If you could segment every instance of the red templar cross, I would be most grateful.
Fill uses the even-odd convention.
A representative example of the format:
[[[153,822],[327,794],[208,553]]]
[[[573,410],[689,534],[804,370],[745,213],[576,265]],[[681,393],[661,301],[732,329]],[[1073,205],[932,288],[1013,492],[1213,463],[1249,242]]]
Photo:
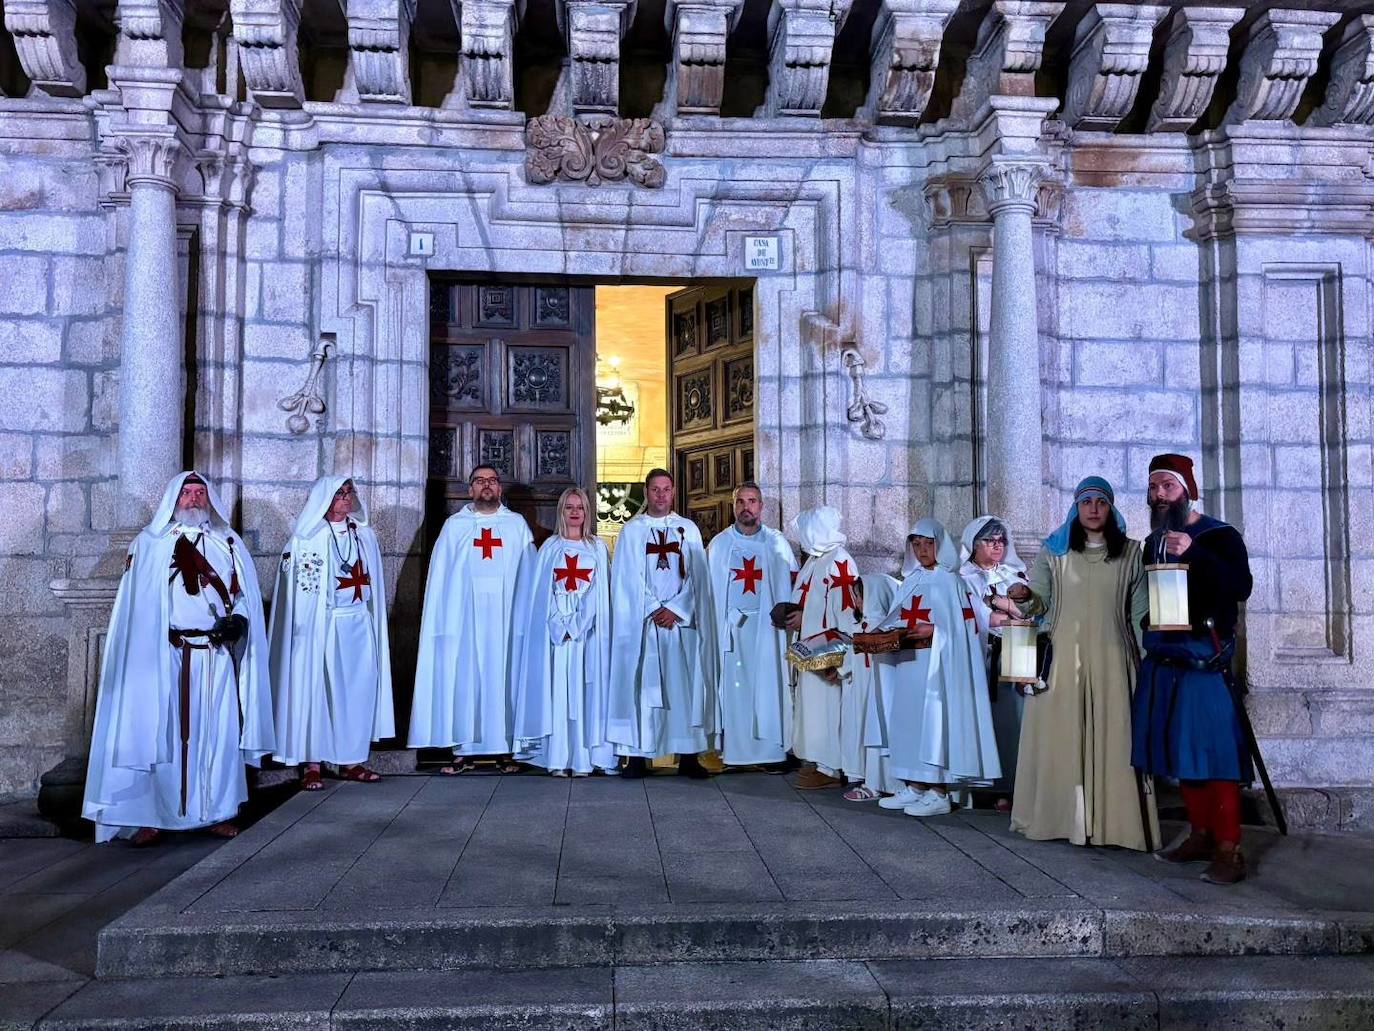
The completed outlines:
[[[905,621],[908,629],[915,630],[920,623],[930,623],[931,612],[929,608],[921,608],[920,604],[923,598],[919,595],[912,597],[910,607],[899,610],[899,617]]]
[[[484,527],[479,537],[473,540],[473,547],[483,550],[482,559],[487,560],[492,559],[493,549],[503,547],[502,540],[494,536],[489,527]]]
[[[811,587],[811,580],[809,577],[801,586],[799,590],[799,599],[798,604],[804,609],[809,591]]]
[[[745,557],[742,569],[731,569],[732,581],[743,582],[742,593],[757,593],[756,587],[758,582],[762,580],[764,575],[763,571],[757,568],[756,559],[752,557]]]
[[[965,621],[973,621],[976,615],[975,611],[972,607],[973,601],[971,594],[966,591],[967,604],[962,609],[962,615]]]
[[[574,592],[580,582],[591,583],[592,568],[580,568],[578,556],[565,552],[566,565],[561,568],[555,567],[553,571],[555,581],[562,582],[567,592]]]
[[[835,564],[834,573],[830,581],[830,587],[834,588],[839,587],[842,591],[841,605],[843,609],[853,610],[855,606],[854,594],[851,589],[858,583],[858,579],[850,570],[848,561],[840,561]]]
[[[370,586],[370,577],[365,571],[360,557],[352,566],[348,577],[337,577],[337,590],[347,590],[351,588],[354,592],[352,601],[358,602],[363,600],[363,586]]]

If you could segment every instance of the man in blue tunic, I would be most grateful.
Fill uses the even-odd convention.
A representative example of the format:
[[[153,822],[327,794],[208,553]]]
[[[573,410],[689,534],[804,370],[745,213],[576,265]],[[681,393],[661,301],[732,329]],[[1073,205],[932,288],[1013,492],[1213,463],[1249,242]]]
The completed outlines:
[[[1184,455],[1160,454],[1150,462],[1147,500],[1150,508],[1152,531],[1144,545],[1145,564],[1178,563],[1188,566],[1188,605],[1191,630],[1155,630],[1145,626],[1144,653],[1134,701],[1132,763],[1143,773],[1179,779],[1191,826],[1187,838],[1155,856],[1168,863],[1209,862],[1202,879],[1219,884],[1235,884],[1245,877],[1245,863],[1240,848],[1240,785],[1252,779],[1251,760],[1236,708],[1240,695],[1233,695],[1231,681],[1238,607],[1252,592],[1252,579],[1245,542],[1236,528],[1193,509],[1198,496],[1192,461]]]

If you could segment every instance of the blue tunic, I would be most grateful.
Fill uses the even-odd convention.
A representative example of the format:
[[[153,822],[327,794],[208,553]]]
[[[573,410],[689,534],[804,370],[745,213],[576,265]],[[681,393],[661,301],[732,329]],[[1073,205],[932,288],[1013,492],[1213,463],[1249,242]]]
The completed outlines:
[[[1249,782],[1253,777],[1251,762],[1231,693],[1220,669],[1197,668],[1213,661],[1217,650],[1204,620],[1212,618],[1227,657],[1222,665],[1228,673],[1239,603],[1249,596],[1252,583],[1244,541],[1233,527],[1205,515],[1184,529],[1194,542],[1176,561],[1189,565],[1189,608],[1193,631],[1146,631],[1143,642],[1145,650],[1133,702],[1133,765],[1143,773],[1186,780],[1223,780]],[[1146,556],[1157,556],[1157,533],[1146,541]]]

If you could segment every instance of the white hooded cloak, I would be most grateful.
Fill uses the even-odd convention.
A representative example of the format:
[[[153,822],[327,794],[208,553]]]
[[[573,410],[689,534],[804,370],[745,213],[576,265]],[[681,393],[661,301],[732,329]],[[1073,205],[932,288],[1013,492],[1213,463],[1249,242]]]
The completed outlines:
[[[723,737],[722,761],[729,766],[783,762],[791,745],[792,707],[790,680],[785,660],[786,632],[773,628],[769,616],[774,605],[791,597],[796,563],[791,546],[780,532],[761,524],[753,535],[742,534],[734,525],[714,537],[707,550],[716,623],[718,704],[718,721]]]
[[[372,742],[395,735],[384,576],[378,543],[361,496],[355,496],[353,510],[345,521],[346,537],[354,537],[368,585],[340,592],[335,585],[349,576],[339,565],[335,528],[325,518],[337,490],[351,477],[331,474],[316,481],[283,553],[276,580],[269,634],[277,745],[274,757],[286,765],[321,761],[347,765],[366,762]]]
[[[461,755],[500,755],[512,752],[513,711],[510,686],[510,658],[513,633],[512,619],[518,579],[525,565],[535,558],[531,532],[523,517],[500,505],[494,513],[482,514],[470,503],[446,520],[431,556],[423,608],[409,739],[410,747],[453,747]]]
[[[945,528],[933,519],[923,519],[913,526],[909,534],[937,540],[937,561],[931,570],[918,565],[912,545],[907,546],[903,580],[883,624],[884,630],[929,623],[935,627],[930,648],[916,650],[893,666],[894,687],[889,727],[890,771],[902,780],[942,784],[987,784],[1001,774],[993,730],[985,672],[968,591],[957,573],[958,553]]]
[[[255,765],[275,746],[263,608],[252,557],[242,539],[230,529],[215,491],[204,477],[186,470],[170,480],[156,514],[130,546],[107,630],[82,813],[96,824],[97,842],[141,828],[194,829],[231,819],[248,796],[244,763]],[[206,555],[233,594],[231,612],[248,619],[248,633],[231,648],[195,648],[191,653],[189,725],[183,727],[180,712],[181,649],[171,646],[173,595],[182,585],[170,582],[174,544],[186,532],[197,532],[175,522],[176,503],[185,480],[193,475],[205,482],[212,521],[200,530]],[[182,733],[188,738],[186,767],[181,764]],[[219,607],[213,594],[206,601]]]

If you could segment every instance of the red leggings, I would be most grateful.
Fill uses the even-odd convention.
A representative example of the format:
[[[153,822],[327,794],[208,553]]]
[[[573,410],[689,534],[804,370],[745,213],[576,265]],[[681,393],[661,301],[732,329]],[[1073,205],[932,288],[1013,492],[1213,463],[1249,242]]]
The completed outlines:
[[[1230,781],[1213,780],[1209,781],[1185,781],[1179,783],[1193,831],[1210,832],[1216,841],[1234,844],[1239,843],[1241,834],[1239,783]]]

